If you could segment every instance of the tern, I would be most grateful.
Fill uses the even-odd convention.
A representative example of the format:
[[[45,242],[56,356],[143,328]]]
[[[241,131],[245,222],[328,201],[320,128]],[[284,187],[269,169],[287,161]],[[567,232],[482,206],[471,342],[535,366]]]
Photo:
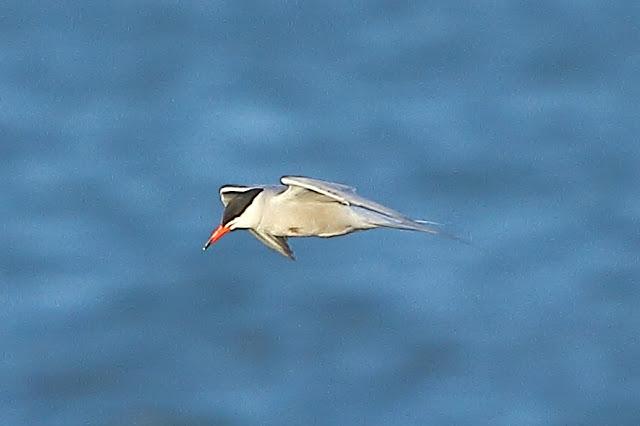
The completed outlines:
[[[213,230],[203,249],[204,250],[231,231],[242,229],[250,232],[265,245],[290,259],[294,260],[294,254],[288,244],[288,237],[332,237],[344,235],[356,231],[377,228],[389,228],[445,235],[457,239],[441,230],[438,223],[429,221],[413,220],[396,211],[358,195],[355,188],[345,185],[302,176],[284,176],[280,179],[281,185],[223,185],[218,192],[225,209],[220,225]]]

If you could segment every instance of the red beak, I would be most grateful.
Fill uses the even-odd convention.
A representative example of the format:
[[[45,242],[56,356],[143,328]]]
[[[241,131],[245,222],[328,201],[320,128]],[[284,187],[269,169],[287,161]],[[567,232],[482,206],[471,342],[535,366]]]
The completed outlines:
[[[223,225],[219,225],[212,233],[211,235],[205,244],[202,250],[206,250],[210,245],[214,243],[227,233],[231,231],[231,229],[230,228]]]

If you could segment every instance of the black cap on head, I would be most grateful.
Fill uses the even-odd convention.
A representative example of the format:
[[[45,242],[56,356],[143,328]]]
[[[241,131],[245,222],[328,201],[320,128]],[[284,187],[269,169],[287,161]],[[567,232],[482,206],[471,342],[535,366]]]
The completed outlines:
[[[241,215],[245,211],[255,198],[264,189],[260,188],[253,188],[240,192],[229,192],[228,194],[230,197],[223,214],[222,225],[226,225],[232,220]]]

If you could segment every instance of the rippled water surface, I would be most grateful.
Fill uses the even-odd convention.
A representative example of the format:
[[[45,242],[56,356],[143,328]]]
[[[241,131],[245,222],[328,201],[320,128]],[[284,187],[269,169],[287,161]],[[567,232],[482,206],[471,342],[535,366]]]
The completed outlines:
[[[640,420],[640,145],[640,79],[640,10],[635,2],[433,2],[178,2],[174,1],[4,2],[0,8],[0,293],[0,425],[243,425],[266,424],[459,425],[638,424]],[[275,183],[282,174],[302,174],[355,185],[359,192],[415,217],[439,221],[475,243],[473,247],[433,236],[380,230],[333,239],[302,239],[291,241],[298,260],[291,263],[239,231],[203,254],[200,248],[222,213],[216,190],[224,183]]]

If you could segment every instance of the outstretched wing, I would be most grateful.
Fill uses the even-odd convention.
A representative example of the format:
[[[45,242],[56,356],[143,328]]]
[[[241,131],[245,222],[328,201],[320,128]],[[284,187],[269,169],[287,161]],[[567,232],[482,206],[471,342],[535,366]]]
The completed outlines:
[[[281,254],[286,257],[292,260],[295,260],[293,253],[288,244],[286,237],[274,236],[270,234],[252,229],[248,229],[252,234],[265,245]]]
[[[305,188],[316,191],[323,191],[329,193],[338,193],[342,192],[347,193],[355,193],[356,189],[350,186],[338,183],[300,176],[282,176],[280,180],[282,184],[299,186]]]
[[[283,195],[289,195],[293,197],[300,197],[309,196],[314,193],[316,197],[324,197],[328,201],[338,202],[345,205],[354,207],[362,215],[366,216],[371,223],[379,226],[438,234],[455,239],[460,239],[443,231],[436,222],[424,221],[418,221],[411,219],[397,211],[357,195],[355,188],[344,185],[306,177],[294,176],[282,176],[281,183],[289,187]]]
[[[360,196],[356,194],[355,188],[340,184],[306,177],[292,176],[284,176],[280,179],[282,184],[289,186],[289,188],[285,194],[289,194],[293,196],[300,195],[301,190],[313,191],[326,197],[332,200],[348,206],[356,206],[393,218],[402,218],[409,219],[402,214],[394,210]]]

